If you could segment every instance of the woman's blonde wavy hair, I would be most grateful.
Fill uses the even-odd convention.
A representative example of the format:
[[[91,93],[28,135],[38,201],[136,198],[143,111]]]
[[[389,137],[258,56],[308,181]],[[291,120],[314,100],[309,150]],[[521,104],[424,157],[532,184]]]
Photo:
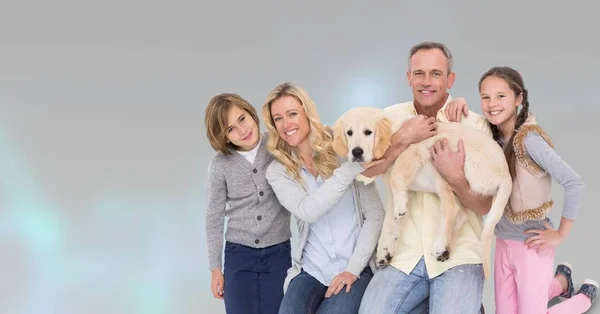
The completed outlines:
[[[282,97],[287,96],[293,97],[299,101],[308,119],[310,130],[309,132],[310,142],[313,149],[313,169],[321,176],[326,179],[332,176],[333,172],[339,165],[338,158],[332,147],[333,138],[330,129],[321,123],[317,112],[316,105],[305,90],[300,87],[288,82],[275,86],[266,99],[262,109],[263,119],[265,122],[269,134],[266,146],[268,150],[286,169],[287,173],[291,175],[298,181],[303,183],[300,174],[301,162],[298,155],[294,154],[291,147],[279,135],[271,115],[271,106],[273,102]]]

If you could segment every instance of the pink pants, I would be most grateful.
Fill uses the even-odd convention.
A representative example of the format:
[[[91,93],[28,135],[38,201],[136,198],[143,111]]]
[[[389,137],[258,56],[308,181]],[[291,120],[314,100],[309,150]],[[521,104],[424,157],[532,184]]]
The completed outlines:
[[[562,290],[560,282],[554,278],[554,249],[549,249],[539,253],[534,249],[529,249],[522,241],[506,240],[496,237],[494,275],[496,314],[540,314],[544,313],[561,314],[570,314],[583,313],[591,307],[591,301],[586,295],[578,294],[547,309],[549,300],[561,294]]]

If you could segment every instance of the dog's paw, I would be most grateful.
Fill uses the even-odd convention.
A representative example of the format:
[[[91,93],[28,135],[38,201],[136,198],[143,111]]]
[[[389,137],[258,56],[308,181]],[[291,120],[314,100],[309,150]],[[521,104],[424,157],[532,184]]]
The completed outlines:
[[[395,220],[400,219],[406,214],[406,207],[398,206],[394,206],[394,218]]]
[[[391,240],[383,239],[379,247],[378,248],[376,257],[377,261],[377,266],[381,267],[384,266],[388,265],[391,261],[394,254],[395,243],[395,239],[393,237],[389,239]]]
[[[447,250],[446,250],[440,254],[436,259],[440,262],[444,262],[447,261],[450,257],[450,252]]]
[[[378,249],[376,260],[377,260],[377,266],[380,267],[387,266],[391,260],[392,256],[387,247],[382,247]]]
[[[445,239],[444,240],[442,236],[437,236],[433,244],[432,249],[432,253],[431,253],[438,261],[443,262],[449,259],[450,255],[450,253],[447,245]]]

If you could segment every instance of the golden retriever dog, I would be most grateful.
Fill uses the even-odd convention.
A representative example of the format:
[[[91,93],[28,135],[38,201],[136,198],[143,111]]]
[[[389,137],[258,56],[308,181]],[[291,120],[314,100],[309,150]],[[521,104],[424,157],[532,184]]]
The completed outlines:
[[[481,235],[483,264],[486,280],[489,275],[491,248],[495,226],[501,218],[512,191],[512,181],[507,163],[502,148],[490,137],[474,127],[455,122],[444,123],[438,122],[437,135],[411,145],[402,152],[387,173],[382,176],[388,188],[388,199],[383,228],[377,248],[377,260],[379,267],[388,264],[393,256],[397,239],[400,233],[398,224],[406,212],[411,190],[437,194],[440,199],[440,220],[431,250],[432,254],[437,260],[442,262],[448,259],[453,246],[453,237],[462,227],[466,221],[466,215],[448,183],[433,167],[430,148],[437,140],[447,138],[450,148],[456,151],[459,139],[463,140],[465,157],[464,172],[472,191],[494,197],[491,208],[486,217]],[[381,158],[390,146],[393,133],[401,127],[402,123],[413,116],[400,117],[392,116],[383,109],[362,107],[349,110],[338,119],[333,126],[333,148],[338,155],[354,162],[368,162]]]

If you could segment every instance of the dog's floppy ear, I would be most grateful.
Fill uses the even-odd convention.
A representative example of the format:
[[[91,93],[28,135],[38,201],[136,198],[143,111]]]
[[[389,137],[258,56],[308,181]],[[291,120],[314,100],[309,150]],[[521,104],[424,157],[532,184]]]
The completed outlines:
[[[376,159],[380,159],[391,145],[391,139],[392,135],[391,130],[391,121],[386,117],[381,117],[378,121],[376,126],[375,135],[375,143],[374,147],[373,156]]]
[[[338,120],[333,126],[333,141],[332,146],[334,151],[338,156],[342,157],[346,157],[348,150],[347,142],[342,123]]]

